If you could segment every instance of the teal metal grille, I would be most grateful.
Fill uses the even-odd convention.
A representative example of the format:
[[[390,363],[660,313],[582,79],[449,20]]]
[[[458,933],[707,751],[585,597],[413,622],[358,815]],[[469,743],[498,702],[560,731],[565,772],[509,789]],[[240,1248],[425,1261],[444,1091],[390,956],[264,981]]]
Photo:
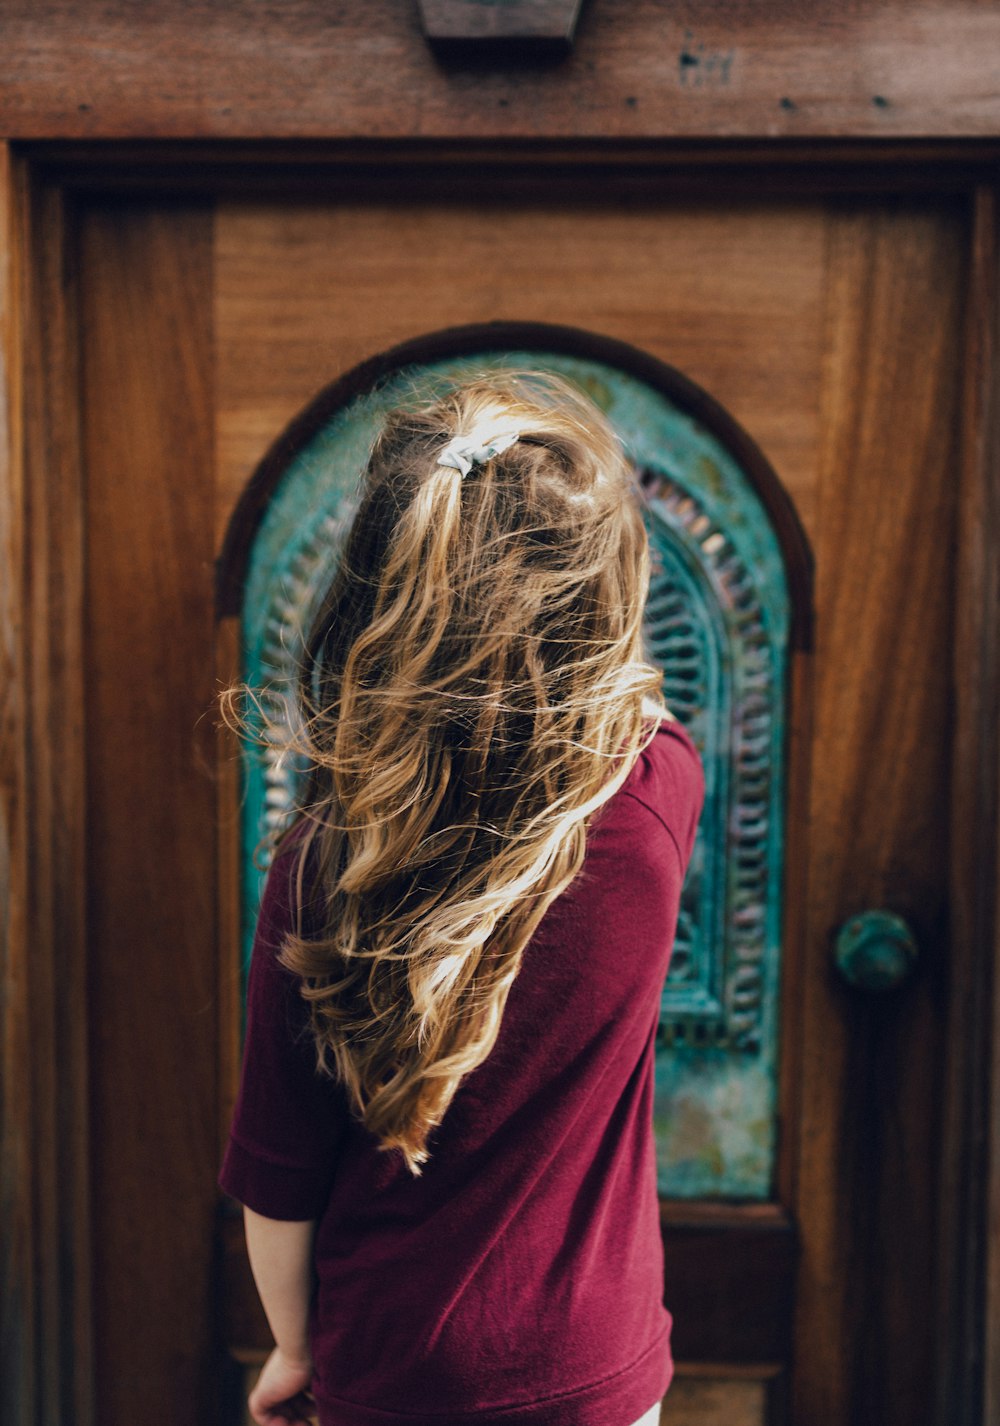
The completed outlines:
[[[545,352],[485,351],[422,366],[422,379],[444,385],[470,371],[502,366],[548,368],[576,382],[609,416],[641,474],[654,566],[643,631],[650,659],[663,669],[666,701],[692,734],[706,765],[706,805],[685,887],[672,963],[663,988],[654,1113],[661,1193],[675,1197],[767,1198],[771,1190],[776,1132],[785,719],[789,610],[787,581],[776,534],[747,475],[715,435],[656,388],[603,362]],[[243,675],[283,722],[296,716],[288,692],[313,609],[332,575],[356,506],[357,484],[382,416],[412,379],[411,368],[343,407],[290,462],[272,496],[251,551],[241,622]],[[243,930],[245,959],[249,954],[264,865],[259,853],[261,837],[288,815],[305,769],[296,759],[267,748],[248,750],[243,763]]]

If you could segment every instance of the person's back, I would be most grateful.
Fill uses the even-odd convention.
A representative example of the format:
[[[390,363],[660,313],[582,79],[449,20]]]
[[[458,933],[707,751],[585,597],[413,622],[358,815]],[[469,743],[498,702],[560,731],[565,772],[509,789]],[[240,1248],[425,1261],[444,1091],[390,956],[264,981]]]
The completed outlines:
[[[556,418],[543,410],[526,436],[525,403],[511,402],[503,440],[443,446],[458,455],[453,496],[484,467],[498,483],[469,513],[487,534],[470,548],[482,567],[497,529],[486,529],[482,509],[501,510],[528,576],[545,562],[560,578],[519,603],[518,589],[496,590],[497,609],[480,611],[508,682],[449,677],[470,649],[471,605],[440,619],[430,658],[408,649],[425,673],[411,706],[422,731],[407,750],[430,815],[393,851],[354,810],[403,815],[408,801],[397,780],[378,788],[378,708],[396,712],[392,699],[370,705],[352,763],[335,730],[366,693],[393,683],[382,648],[377,679],[349,679],[387,606],[356,609],[340,655],[326,647],[328,744],[311,748],[316,765],[329,753],[330,776],[314,775],[306,816],[280,844],[265,887],[251,969],[243,1079],[220,1185],[247,1206],[250,1253],[273,1328],[299,1337],[300,1381],[271,1364],[250,1404],[259,1421],[288,1381],[298,1391],[311,1379],[322,1424],[515,1421],[533,1426],[628,1426],[662,1398],[672,1376],[652,1132],[654,1051],[661,996],[704,790],[698,755],[688,736],[655,699],[660,673],[642,661],[639,620],[649,570],[642,522],[596,412],[585,426],[603,463],[595,476],[611,487],[577,522],[576,563],[589,517],[605,534],[589,572],[561,559],[555,522],[533,548],[543,469],[536,454],[529,472],[504,454],[545,435],[571,485],[575,473]],[[301,1224],[319,1286],[308,1322],[308,1358],[285,1287],[272,1285],[265,1236]],[[368,525],[346,550],[344,576],[309,644],[322,647],[363,560],[376,572],[392,565]],[[601,562],[615,564],[617,609],[599,605]],[[440,580],[455,573],[425,545],[421,555]],[[513,628],[505,641],[497,623],[504,593]],[[568,498],[589,498],[578,477]],[[407,588],[402,564],[393,588]]]

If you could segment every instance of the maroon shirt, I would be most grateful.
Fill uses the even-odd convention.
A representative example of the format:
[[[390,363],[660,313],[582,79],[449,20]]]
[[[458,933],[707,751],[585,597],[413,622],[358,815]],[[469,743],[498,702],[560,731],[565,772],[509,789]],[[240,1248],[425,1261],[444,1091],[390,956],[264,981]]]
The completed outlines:
[[[673,1374],[652,1129],[655,1037],[684,878],[703,802],[704,784],[698,753],[679,724],[664,721],[623,784],[592,821],[584,863],[573,882],[549,907],[524,953],[491,1055],[463,1080],[440,1126],[431,1132],[422,1177],[413,1179],[398,1151],[378,1152],[375,1138],[348,1114],[342,1087],[316,1075],[304,1003],[274,954],[291,919],[290,872],[295,859],[283,848],[266,879],[252,959],[242,1081],[219,1183],[226,1192],[268,1218],[319,1221],[315,1249],[318,1291],[312,1322],[315,1391],[322,1426],[463,1426],[471,1422],[540,1426],[629,1426],[665,1394]]]

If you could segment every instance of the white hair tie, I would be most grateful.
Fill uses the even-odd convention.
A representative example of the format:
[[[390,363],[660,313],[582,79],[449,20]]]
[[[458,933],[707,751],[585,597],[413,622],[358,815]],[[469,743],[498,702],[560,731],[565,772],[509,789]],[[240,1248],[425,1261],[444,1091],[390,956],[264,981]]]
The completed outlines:
[[[459,470],[463,478],[468,474],[473,465],[487,461],[507,449],[520,438],[521,432],[514,430],[500,433],[491,437],[487,441],[480,443],[476,437],[458,435],[452,439],[444,449],[437,461],[436,465],[449,467]]]

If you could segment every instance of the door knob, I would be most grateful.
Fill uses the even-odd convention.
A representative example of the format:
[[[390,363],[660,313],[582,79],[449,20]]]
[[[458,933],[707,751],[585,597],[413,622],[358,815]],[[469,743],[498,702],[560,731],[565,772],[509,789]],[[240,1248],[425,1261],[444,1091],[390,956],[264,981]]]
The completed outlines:
[[[875,909],[853,915],[837,930],[834,947],[834,960],[841,974],[850,985],[863,990],[878,990],[896,988],[909,977],[917,956],[916,941],[910,928],[903,918],[887,910]]]

